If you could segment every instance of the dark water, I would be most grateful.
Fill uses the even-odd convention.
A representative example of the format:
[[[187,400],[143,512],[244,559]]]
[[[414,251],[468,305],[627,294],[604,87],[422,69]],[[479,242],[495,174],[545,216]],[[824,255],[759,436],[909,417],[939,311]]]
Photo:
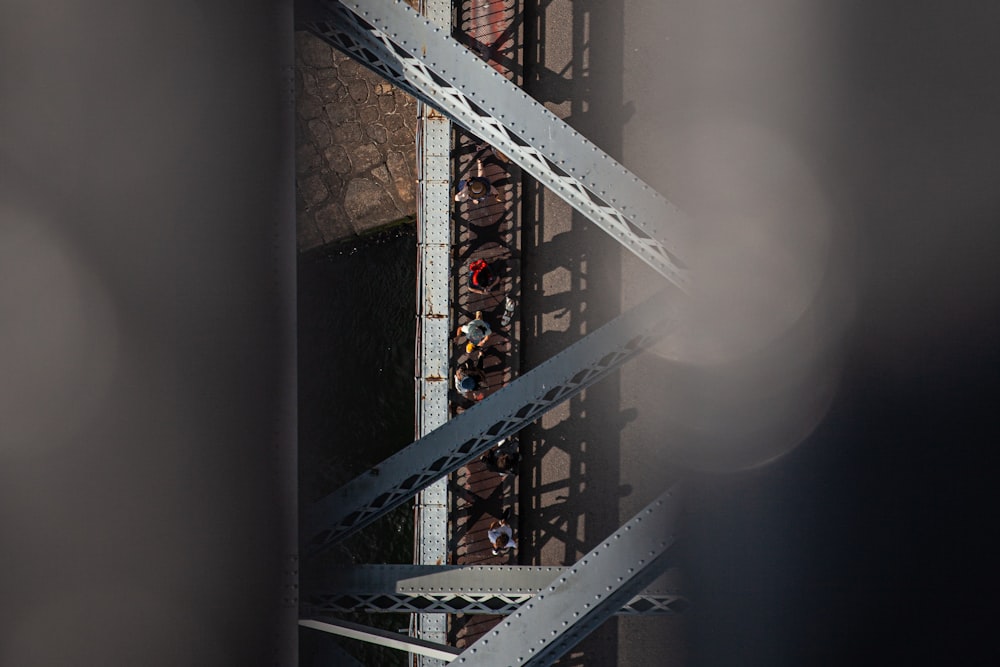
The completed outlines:
[[[312,503],[411,442],[414,434],[414,377],[416,242],[411,226],[360,244],[300,258],[298,272],[299,478],[300,507]],[[303,563],[303,574],[343,563],[412,563],[413,522],[411,506],[405,505],[311,563]],[[300,665],[337,664],[328,644],[337,640],[311,629],[300,631]],[[344,640],[342,644],[366,664],[404,664],[405,653]],[[407,626],[407,615],[344,616],[349,620],[396,630]]]

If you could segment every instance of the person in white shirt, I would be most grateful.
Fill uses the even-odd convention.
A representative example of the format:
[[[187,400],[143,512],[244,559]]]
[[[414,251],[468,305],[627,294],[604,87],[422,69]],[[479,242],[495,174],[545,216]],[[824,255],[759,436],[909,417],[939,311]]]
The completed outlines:
[[[491,523],[488,532],[488,538],[493,547],[492,551],[493,555],[498,555],[503,551],[517,548],[517,544],[513,537],[513,530],[507,522],[509,513],[509,509],[504,511],[504,513],[499,520]]]
[[[481,350],[487,346],[492,332],[490,325],[482,319],[482,311],[477,311],[473,320],[459,327],[456,333],[456,343],[464,335],[468,340],[466,348],[466,352],[471,354],[477,348]]]

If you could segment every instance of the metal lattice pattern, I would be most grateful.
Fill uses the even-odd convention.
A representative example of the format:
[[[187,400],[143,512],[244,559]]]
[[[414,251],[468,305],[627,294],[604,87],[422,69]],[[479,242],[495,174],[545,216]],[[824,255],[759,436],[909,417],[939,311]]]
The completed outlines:
[[[394,613],[454,613],[507,615],[513,613],[532,598],[534,594],[424,594],[420,595],[398,594],[363,595],[357,594],[331,594],[327,595],[312,595],[303,609],[303,616],[338,612]],[[623,615],[666,615],[679,613],[689,605],[684,597],[673,595],[641,595],[632,597],[616,614]]]
[[[675,285],[686,291],[690,280],[677,258],[681,249],[689,243],[688,224],[680,211],[638,178],[441,30],[403,4],[327,0],[323,4],[331,13],[331,21],[306,23],[308,30],[418,98],[440,110],[455,123],[501,150],[514,162],[629,249]]]
[[[552,388],[541,397],[525,402],[516,413],[499,419],[485,431],[464,441],[452,454],[436,459],[430,466],[417,470],[394,488],[376,496],[372,502],[350,513],[334,526],[319,533],[309,544],[311,551],[320,549],[348,536],[395,508],[438,479],[456,470],[487,450],[502,439],[516,432],[548,410],[581,391],[655,341],[660,336],[637,336],[627,342],[624,347],[609,354],[601,364],[584,369],[575,379]],[[455,424],[461,417],[457,417],[448,424]],[[472,414],[471,410],[462,414]]]
[[[568,348],[407,447],[314,505],[306,518],[307,535],[312,536],[306,548],[311,554],[355,532],[408,500],[428,485],[472,460],[501,439],[516,432],[548,410],[578,393],[668,333],[673,308],[666,292],[661,292]]]
[[[512,614],[534,597],[533,593],[482,594],[464,593],[415,594],[401,593],[361,594],[332,593],[328,594],[311,594],[302,608],[302,615],[306,617],[321,614],[341,612],[392,613],[452,613],[506,615]],[[621,615],[668,615],[680,613],[689,605],[683,596],[644,594],[633,597],[615,613]]]
[[[601,625],[621,606],[634,595],[636,590],[640,589],[661,572],[666,565],[667,557],[663,551],[644,560],[644,564],[639,566],[637,576],[630,581],[625,581],[616,588],[612,586],[607,596],[592,603],[584,603],[577,608],[582,620],[570,625],[568,630],[552,636],[552,641],[537,652],[529,651],[530,657],[524,661],[517,662],[528,667],[546,667],[551,665]],[[549,624],[544,622],[543,628]]]
[[[667,491],[597,546],[516,612],[510,615],[486,635],[469,647],[456,659],[455,664],[467,664],[479,667],[501,667],[514,664],[534,667],[551,664],[613,614],[660,573],[666,564],[666,552],[675,540],[671,532],[680,508],[671,491]]]
[[[475,595],[471,594],[453,594],[447,593],[414,595],[402,594],[347,594],[311,595],[301,611],[303,616],[334,612],[447,613],[492,614],[509,614],[518,609],[520,605],[531,598],[532,594]]]

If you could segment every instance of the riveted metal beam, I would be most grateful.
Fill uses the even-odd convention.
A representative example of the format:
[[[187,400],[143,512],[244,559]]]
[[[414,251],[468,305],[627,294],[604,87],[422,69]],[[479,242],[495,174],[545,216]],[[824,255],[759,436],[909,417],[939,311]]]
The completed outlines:
[[[676,296],[664,290],[579,341],[405,448],[310,507],[304,523],[305,551],[314,553],[346,537],[407,501],[422,489],[477,457],[503,438],[519,430],[555,406],[577,394],[668,333],[674,323]]]
[[[595,223],[675,285],[687,292],[690,280],[681,259],[691,244],[691,224],[678,208],[450,36],[449,31],[420,16],[404,2],[379,0],[321,0],[320,4],[330,12],[330,20],[305,23],[307,29],[418,98],[440,110],[455,123],[497,147],[524,170]]]
[[[416,438],[422,437],[449,419],[448,382],[450,328],[451,232],[450,216],[451,124],[449,120],[423,102],[418,102],[419,123],[417,135],[417,214],[418,280],[416,336],[417,365],[415,377]],[[445,562],[447,558],[448,507],[447,480],[442,479],[418,493],[414,509],[414,558],[416,563],[431,564]],[[414,630],[416,637],[444,644],[447,636],[447,617],[443,614],[423,614],[415,617]],[[423,0],[420,8],[441,27],[451,27],[451,0]],[[439,662],[422,655],[418,661],[428,667]]]
[[[303,618],[337,612],[398,613],[417,613],[512,614],[569,569],[561,566],[506,566],[393,565],[359,565],[334,569],[321,579],[315,579],[305,583],[301,611]],[[687,599],[675,593],[648,587],[614,612],[623,615],[666,615],[680,613],[688,606]]]
[[[673,491],[666,491],[556,579],[544,590],[462,652],[452,664],[482,667],[506,667],[513,664],[535,667],[551,664],[601,624],[639,590],[660,573],[666,563],[665,553],[674,540],[673,529],[680,506]]]

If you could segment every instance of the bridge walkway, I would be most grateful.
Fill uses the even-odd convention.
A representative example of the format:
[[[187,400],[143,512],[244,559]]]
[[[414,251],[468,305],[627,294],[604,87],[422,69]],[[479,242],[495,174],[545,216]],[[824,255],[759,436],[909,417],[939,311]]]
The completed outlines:
[[[520,219],[521,193],[519,169],[474,136],[456,129],[453,142],[453,181],[477,175],[481,163],[484,177],[491,181],[501,197],[499,202],[489,197],[477,204],[468,201],[454,204],[452,217],[454,245],[452,263],[452,332],[480,312],[493,331],[488,348],[482,353],[481,366],[487,381],[486,396],[516,377],[520,358]],[[490,523],[508,508],[513,512],[510,521],[517,535],[518,476],[503,477],[487,470],[483,463],[476,460],[449,476],[449,557],[451,564],[519,564],[517,551],[494,556],[486,534]],[[459,5],[455,36],[515,83],[520,83],[520,26],[517,0],[462,0]],[[448,635],[449,643],[460,648],[468,646],[502,619],[501,615],[452,615]],[[467,281],[469,263],[484,258],[501,280],[489,295],[469,291]],[[451,371],[472,356],[478,358],[480,352],[466,353],[464,337],[451,348]],[[452,389],[452,410],[455,415],[471,406]],[[515,301],[515,312],[508,326],[502,325],[507,295]]]

